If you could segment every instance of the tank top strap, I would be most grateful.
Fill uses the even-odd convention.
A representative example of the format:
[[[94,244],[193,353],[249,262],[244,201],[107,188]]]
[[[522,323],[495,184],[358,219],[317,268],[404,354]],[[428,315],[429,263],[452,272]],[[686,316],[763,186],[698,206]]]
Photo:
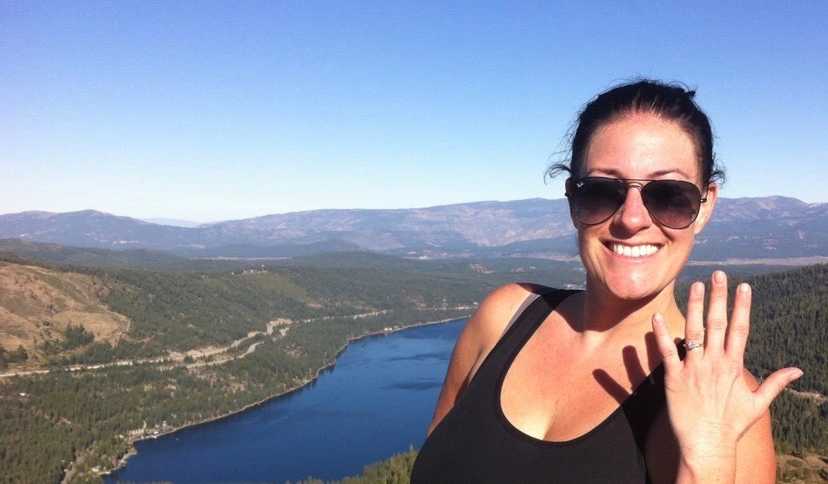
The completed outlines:
[[[521,310],[515,316],[513,322],[502,339],[506,339],[510,330],[515,326],[516,340],[519,350],[555,308],[568,296],[581,291],[573,290],[566,290],[537,285],[530,285],[526,286],[534,293],[527,300]],[[528,301],[533,298],[531,302]]]
[[[468,390],[473,391],[473,387],[482,385],[489,389],[496,386],[504,366],[513,357],[513,353],[518,352],[547,317],[566,297],[581,291],[575,290],[565,290],[532,284],[525,286],[533,292],[524,302],[513,317],[503,335],[486,357],[469,385]]]

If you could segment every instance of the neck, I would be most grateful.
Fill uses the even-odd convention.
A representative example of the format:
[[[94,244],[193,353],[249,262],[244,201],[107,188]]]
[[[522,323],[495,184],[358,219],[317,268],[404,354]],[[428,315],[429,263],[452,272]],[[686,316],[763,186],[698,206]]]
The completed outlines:
[[[675,281],[671,282],[658,293],[643,299],[635,300],[627,300],[616,297],[599,284],[588,282],[586,292],[583,299],[582,326],[580,330],[585,341],[591,341],[597,344],[617,335],[644,335],[652,330],[651,320],[654,313],[661,313],[668,323],[668,327],[673,334],[681,334],[684,322],[684,318],[677,305],[674,294]]]

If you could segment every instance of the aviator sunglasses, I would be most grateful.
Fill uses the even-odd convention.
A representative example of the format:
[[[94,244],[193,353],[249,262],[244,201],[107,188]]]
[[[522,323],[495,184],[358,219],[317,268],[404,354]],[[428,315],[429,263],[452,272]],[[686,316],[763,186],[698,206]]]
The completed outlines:
[[[566,195],[569,200],[572,215],[576,222],[586,225],[594,225],[602,223],[614,215],[625,202],[630,187],[638,188],[644,205],[653,220],[660,225],[673,229],[683,229],[688,227],[695,221],[702,203],[708,201],[695,184],[688,181],[663,179],[652,180],[646,179],[628,179],[591,176],[566,180]]]

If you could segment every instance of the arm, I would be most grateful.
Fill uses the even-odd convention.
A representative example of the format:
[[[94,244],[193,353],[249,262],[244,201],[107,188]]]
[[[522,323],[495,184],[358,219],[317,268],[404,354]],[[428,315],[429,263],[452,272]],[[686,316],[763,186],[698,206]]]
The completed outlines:
[[[500,338],[512,316],[530,293],[518,284],[508,284],[497,289],[487,296],[462,331],[455,345],[447,372],[428,431],[429,435],[451,409],[482,362]]]

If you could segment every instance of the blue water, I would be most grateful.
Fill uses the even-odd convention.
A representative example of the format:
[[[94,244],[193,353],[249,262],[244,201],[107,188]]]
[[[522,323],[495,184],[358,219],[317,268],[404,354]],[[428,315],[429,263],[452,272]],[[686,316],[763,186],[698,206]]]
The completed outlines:
[[[126,467],[106,478],[107,483],[122,481],[225,482],[281,482],[307,478],[336,479],[360,473],[364,466],[423,443],[454,343],[465,321],[426,326],[354,342],[340,355],[334,368],[323,373],[317,381],[301,390],[231,417],[137,443],[138,454],[130,458]]]

